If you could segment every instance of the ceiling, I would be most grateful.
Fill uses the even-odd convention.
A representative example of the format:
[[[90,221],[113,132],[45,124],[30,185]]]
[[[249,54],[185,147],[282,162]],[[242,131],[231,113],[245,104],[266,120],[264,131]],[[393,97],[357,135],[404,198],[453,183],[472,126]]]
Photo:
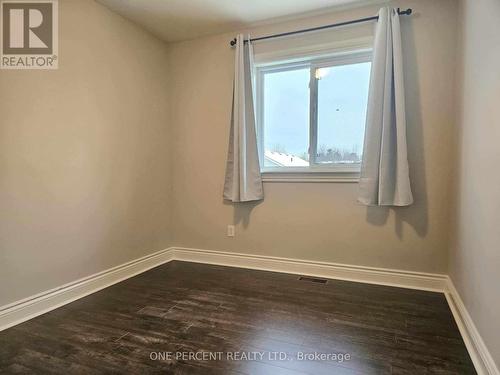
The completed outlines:
[[[368,3],[372,1],[368,0],[96,0],[115,12],[140,25],[165,41],[172,42],[190,39],[202,36],[230,31],[254,23],[278,17],[291,16],[297,16],[303,13],[314,12],[324,9],[347,6],[362,3]]]

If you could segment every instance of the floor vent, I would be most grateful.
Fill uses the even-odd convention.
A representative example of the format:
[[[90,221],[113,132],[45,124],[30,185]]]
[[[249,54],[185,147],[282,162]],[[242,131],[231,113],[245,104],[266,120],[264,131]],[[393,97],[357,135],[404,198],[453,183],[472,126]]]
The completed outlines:
[[[304,281],[311,282],[315,283],[326,284],[328,280],[326,279],[311,277],[305,276],[301,276],[297,279],[300,281]]]

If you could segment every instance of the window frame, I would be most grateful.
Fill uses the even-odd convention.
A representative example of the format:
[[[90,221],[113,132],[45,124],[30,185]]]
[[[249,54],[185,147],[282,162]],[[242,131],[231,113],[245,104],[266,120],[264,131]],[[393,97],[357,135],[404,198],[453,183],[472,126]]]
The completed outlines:
[[[318,111],[318,79],[314,76],[317,68],[354,64],[368,62],[372,62],[372,50],[366,48],[345,51],[327,56],[319,57],[307,57],[290,62],[275,60],[255,65],[255,93],[257,132],[257,139],[261,169],[264,181],[275,182],[330,182],[359,182],[361,163],[343,164],[331,164],[321,165],[313,163],[306,167],[264,167],[264,80],[265,74],[307,68],[310,72],[309,86],[310,90],[309,101],[309,149],[309,155],[315,155],[317,151]]]

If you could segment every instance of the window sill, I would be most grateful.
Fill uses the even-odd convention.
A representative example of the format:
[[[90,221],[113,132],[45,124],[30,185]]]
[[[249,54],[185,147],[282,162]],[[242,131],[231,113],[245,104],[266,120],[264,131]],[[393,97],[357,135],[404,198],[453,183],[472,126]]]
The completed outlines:
[[[262,178],[263,182],[270,182],[305,183],[355,183],[359,183],[359,172],[262,172]]]

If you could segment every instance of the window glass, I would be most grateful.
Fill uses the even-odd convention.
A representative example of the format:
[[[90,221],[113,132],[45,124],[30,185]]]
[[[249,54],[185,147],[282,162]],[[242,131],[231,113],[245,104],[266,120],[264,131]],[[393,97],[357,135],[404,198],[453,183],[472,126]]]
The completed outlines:
[[[268,67],[260,67],[257,71],[257,100],[259,149],[263,171],[286,171],[292,169],[303,171],[359,172],[363,148],[368,95],[371,65],[369,52],[358,52],[347,55],[300,62],[296,65],[284,64],[274,64]]]
[[[318,81],[318,91],[317,148],[316,163],[320,164],[337,163],[360,163],[362,157],[369,82],[371,64],[368,62],[363,63],[326,67],[315,70]]]
[[[309,130],[309,90],[310,72],[309,68],[265,72],[263,81],[264,87],[263,93],[264,97],[263,109],[264,167],[281,167],[308,166]]]

